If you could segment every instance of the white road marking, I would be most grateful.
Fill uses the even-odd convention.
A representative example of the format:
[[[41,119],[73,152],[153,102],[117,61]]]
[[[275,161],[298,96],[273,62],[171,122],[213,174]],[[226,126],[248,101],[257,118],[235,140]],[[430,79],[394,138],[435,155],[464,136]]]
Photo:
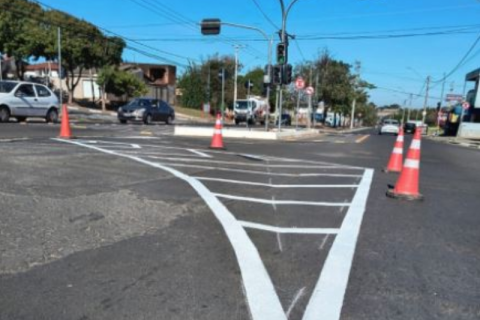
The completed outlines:
[[[331,228],[298,228],[292,227],[286,228],[267,225],[256,223],[245,221],[238,221],[243,227],[253,229],[276,233],[281,234],[316,234],[314,235],[321,234],[337,234],[339,231],[339,229]]]
[[[304,287],[298,291],[288,309],[286,314],[287,318],[289,318],[291,313],[293,310],[295,306],[300,299],[304,294],[306,287]]]
[[[209,170],[213,170],[244,173],[249,173],[259,175],[269,175],[276,176],[295,177],[337,177],[356,178],[361,177],[361,175],[345,174],[316,173],[287,173],[269,172],[250,170],[237,169],[233,168],[223,167],[216,167],[196,165],[183,164],[173,163],[163,164],[175,167],[195,168]]]
[[[281,234],[277,232],[276,234],[277,240],[277,241],[279,248],[280,252],[283,252],[283,248],[281,238]]]
[[[319,248],[319,250],[323,250],[329,237],[329,234],[327,234],[324,238]]]
[[[320,276],[306,309],[303,320],[336,320],[340,319],[343,302],[347,286],[355,249],[362,221],[373,176],[373,169],[367,169],[364,174],[357,192],[354,197],[351,205],[342,224],[340,231],[337,235],[324,265]]]
[[[244,229],[238,222],[232,214],[201,182],[187,175],[172,168],[140,158],[93,146],[76,141],[68,140],[52,139],[64,143],[68,143],[88,148],[112,155],[119,156],[163,170],[190,184],[203,199],[221,224],[234,249],[242,276],[246,295],[251,315],[253,320],[263,320],[268,319],[283,320],[287,320],[285,313],[267,271],[255,246]]]
[[[271,179],[269,179],[270,183],[269,184],[265,183],[254,182],[239,180],[224,179],[218,178],[202,177],[196,176],[195,178],[199,180],[206,181],[224,182],[225,183],[239,184],[257,186],[276,188],[357,188],[359,185],[340,185],[342,184],[316,185],[313,184],[309,185],[294,185],[284,184],[276,185],[272,184]]]
[[[189,151],[195,154],[205,158],[211,158],[213,157],[207,154],[194,149],[186,149]]]
[[[213,164],[213,163],[218,164],[222,164],[242,166],[263,168],[267,167],[267,172],[272,168],[282,168],[305,169],[338,169],[336,170],[345,169],[335,166],[326,166],[292,165],[267,165],[263,163],[250,163],[246,162],[226,161],[217,160],[197,159],[190,159],[172,158],[166,157],[162,154],[157,156],[156,157],[154,153],[150,158],[155,159],[171,161],[190,162],[206,163]],[[357,168],[348,168],[354,170],[360,170]]]
[[[320,202],[306,201],[284,200],[275,200],[257,198],[245,197],[230,195],[217,193],[213,193],[216,197],[223,198],[233,200],[237,200],[250,202],[266,204],[273,205],[273,204],[278,205],[293,205],[316,206],[328,206],[335,207],[347,206],[351,205],[348,203]]]

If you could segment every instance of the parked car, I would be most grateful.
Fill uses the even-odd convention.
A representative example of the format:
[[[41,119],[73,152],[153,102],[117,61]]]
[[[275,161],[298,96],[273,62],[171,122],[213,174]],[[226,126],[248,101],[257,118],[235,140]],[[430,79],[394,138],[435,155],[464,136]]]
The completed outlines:
[[[29,117],[43,118],[48,122],[58,122],[59,101],[53,92],[47,87],[43,85],[29,82],[17,81],[0,81],[0,122],[8,122],[12,116],[19,122],[25,121]]]
[[[291,126],[292,119],[290,115],[291,114],[282,114],[281,119],[281,124],[287,126]],[[278,120],[277,118],[276,125],[278,125]]]
[[[407,133],[411,133],[411,134],[415,133],[416,127],[416,123],[412,122],[406,122],[404,125],[404,132]]]
[[[141,121],[146,124],[151,124],[152,122],[161,121],[167,124],[173,123],[175,116],[174,110],[166,101],[149,98],[135,98],[125,105],[118,108],[117,115],[120,123],[124,124],[128,121]]]
[[[383,121],[378,133],[381,135],[382,134],[393,134],[398,135],[399,131],[399,127],[400,125],[398,121],[399,120],[391,119],[387,119]]]

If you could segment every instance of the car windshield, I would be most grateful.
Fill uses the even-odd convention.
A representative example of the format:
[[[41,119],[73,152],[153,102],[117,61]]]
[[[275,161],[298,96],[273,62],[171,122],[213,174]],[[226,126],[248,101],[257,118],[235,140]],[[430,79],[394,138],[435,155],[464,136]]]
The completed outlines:
[[[398,125],[398,121],[396,120],[385,120],[384,123],[384,125]]]
[[[0,81],[0,93],[8,93],[12,91],[15,87],[17,83],[14,82]]]
[[[237,101],[235,105],[235,109],[246,109],[254,107],[254,102],[250,101]]]
[[[130,109],[143,108],[148,106],[148,101],[144,99],[134,99],[130,101],[126,106],[127,107]]]

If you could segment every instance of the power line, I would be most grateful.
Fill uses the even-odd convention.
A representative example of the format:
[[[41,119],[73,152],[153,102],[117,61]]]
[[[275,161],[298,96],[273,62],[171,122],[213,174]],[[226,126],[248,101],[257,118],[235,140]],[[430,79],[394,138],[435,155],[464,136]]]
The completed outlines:
[[[462,67],[465,61],[480,41],[480,35],[479,35],[465,54],[454,68],[445,76],[441,79],[433,82],[435,83],[439,83],[444,81],[453,74],[460,68]]]
[[[278,30],[282,29],[278,27],[268,16],[259,4],[257,0],[252,0],[255,5],[257,8],[268,22],[277,30]]]

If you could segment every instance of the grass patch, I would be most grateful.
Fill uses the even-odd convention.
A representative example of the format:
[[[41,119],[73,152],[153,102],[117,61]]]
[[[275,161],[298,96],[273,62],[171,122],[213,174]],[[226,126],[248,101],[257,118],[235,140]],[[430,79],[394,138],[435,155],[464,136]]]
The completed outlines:
[[[202,111],[197,109],[185,108],[186,107],[175,106],[175,108],[174,108],[176,112],[183,114],[187,116],[202,118],[206,118],[206,114]]]

